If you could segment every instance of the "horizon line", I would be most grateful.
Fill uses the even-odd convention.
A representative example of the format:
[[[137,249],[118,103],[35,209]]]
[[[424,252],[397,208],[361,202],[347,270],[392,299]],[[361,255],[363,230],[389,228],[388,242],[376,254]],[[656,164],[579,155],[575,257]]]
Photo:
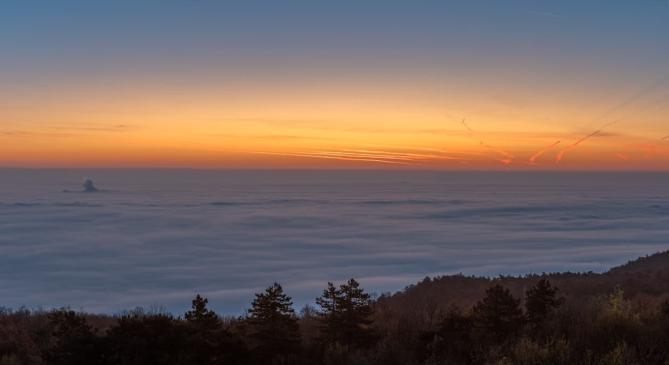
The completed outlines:
[[[218,167],[176,166],[79,166],[75,167],[69,166],[0,166],[0,170],[107,170],[111,171],[116,170],[151,170],[156,171],[160,170],[169,171],[237,171],[241,172],[248,171],[310,172],[406,172],[461,172],[483,173],[487,172],[512,173],[631,173],[669,173],[669,167],[665,169],[593,169],[584,168],[536,169],[514,169],[510,168],[484,169],[451,169],[445,168],[441,169],[433,168],[384,168],[380,167],[360,168],[345,167],[341,168],[323,167],[301,168],[288,167],[284,168],[278,167]]]

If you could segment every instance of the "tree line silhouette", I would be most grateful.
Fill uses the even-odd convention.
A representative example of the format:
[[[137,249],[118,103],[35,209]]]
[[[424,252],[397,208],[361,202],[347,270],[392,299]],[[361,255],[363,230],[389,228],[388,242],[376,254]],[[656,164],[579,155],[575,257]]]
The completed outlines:
[[[528,277],[531,283],[519,297],[503,284],[505,280],[492,280],[479,299],[468,307],[449,305],[446,309],[425,310],[431,306],[414,300],[412,309],[398,307],[394,296],[385,295],[373,300],[354,278],[338,286],[328,283],[321,296],[297,313],[290,298],[277,282],[255,295],[245,316],[225,319],[210,309],[208,299],[198,295],[192,300],[192,308],[181,316],[138,309],[118,316],[93,315],[65,309],[43,312],[0,310],[0,365],[21,364],[87,365],[104,364],[134,365],[139,364],[258,364],[262,365],[319,364],[430,364],[667,364],[669,360],[669,300],[654,300],[666,297],[666,293],[657,293],[653,300],[629,299],[620,285],[603,295],[592,295],[586,299],[564,294],[551,281],[549,275]],[[430,278],[419,285],[434,284]]]

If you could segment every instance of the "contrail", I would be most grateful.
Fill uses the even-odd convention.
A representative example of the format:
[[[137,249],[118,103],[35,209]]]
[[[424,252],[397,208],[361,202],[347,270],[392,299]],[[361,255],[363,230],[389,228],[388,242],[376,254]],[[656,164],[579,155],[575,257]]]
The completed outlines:
[[[557,155],[555,161],[556,164],[560,163],[566,153],[571,150],[577,147],[582,143],[591,138],[599,134],[606,128],[610,126],[619,122],[621,120],[617,120],[605,124],[598,129],[591,133],[581,138],[572,144],[561,150]]]
[[[483,146],[498,154],[504,158],[497,160],[500,162],[505,165],[507,165],[511,164],[514,160],[514,156],[513,154],[509,152],[495,147],[487,144],[482,143]]]
[[[392,161],[396,160],[405,161],[413,161],[415,160],[406,156],[388,156],[379,154],[371,153],[361,153],[342,151],[316,151],[314,152],[306,152],[306,154],[321,156],[337,156],[351,158],[369,158],[381,160],[385,160]]]
[[[462,162],[464,158],[452,156],[449,156],[442,153],[437,154],[433,153],[398,152],[392,151],[369,149],[350,148],[350,149],[289,152],[265,152],[255,151],[249,153],[259,154],[280,156],[299,157],[321,159],[342,160],[348,161],[367,162],[401,165],[410,165],[434,161],[455,161]]]
[[[367,149],[371,148],[376,150],[380,149],[389,153],[394,152],[409,154],[414,153],[435,153],[439,154],[462,155],[468,156],[477,155],[481,153],[448,151],[443,149],[436,148],[422,147],[402,147],[386,145],[374,144],[370,144],[360,144],[350,145],[346,147],[349,149]]]
[[[462,119],[462,121],[461,122],[470,133],[474,133],[474,131],[470,128],[466,122],[466,119]]]
[[[669,80],[669,74],[668,74],[638,91],[627,99],[607,110],[592,121],[595,122],[607,118],[610,114],[623,109],[637,101],[646,94],[655,90],[664,84]],[[605,124],[593,132],[581,138],[571,145],[561,150],[557,155],[555,159],[555,163],[560,163],[566,153],[590,138],[595,136],[603,131],[607,127],[620,121],[620,119],[606,124]]]
[[[262,152],[251,152],[255,154],[272,155],[278,156],[301,157],[323,159],[343,160],[347,161],[368,162],[402,165],[409,165],[405,162],[384,160],[383,159],[365,158],[346,157],[340,156],[319,154],[309,153],[284,153]]]
[[[543,155],[545,153],[553,148],[557,146],[562,142],[560,141],[556,141],[556,142],[538,151],[531,156],[529,160],[530,164],[535,164],[537,159]]]
[[[507,166],[513,162],[514,158],[513,154],[506,151],[487,144],[480,138],[476,138],[474,130],[466,123],[466,119],[462,119],[461,123],[463,124],[465,128],[469,131],[473,139],[478,139],[480,144],[485,147],[502,156],[504,158],[497,160],[506,166]]]
[[[624,161],[630,161],[630,157],[627,155],[619,152],[615,155],[620,159]]]
[[[669,135],[663,137],[659,140],[664,141],[669,139]]]
[[[364,155],[371,155],[378,156],[386,158],[400,158],[410,160],[434,160],[438,159],[453,160],[460,160],[461,158],[450,156],[443,154],[427,154],[423,153],[403,152],[381,151],[375,150],[353,149],[346,150],[342,150],[339,152],[346,153],[352,153]]]
[[[607,110],[600,115],[591,122],[592,123],[608,118],[610,114],[625,108],[635,102],[646,94],[655,90],[664,84],[669,80],[669,73],[663,77],[643,88],[638,91],[627,99]]]
[[[513,154],[509,152],[495,147],[487,144],[482,144],[486,147],[490,149],[504,157],[512,161],[514,157],[514,155]]]

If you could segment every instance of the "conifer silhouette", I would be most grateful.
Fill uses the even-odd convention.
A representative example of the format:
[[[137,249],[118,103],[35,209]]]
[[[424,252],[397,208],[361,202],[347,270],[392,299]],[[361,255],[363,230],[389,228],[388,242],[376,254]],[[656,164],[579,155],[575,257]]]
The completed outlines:
[[[525,299],[525,307],[529,324],[536,327],[546,320],[551,313],[563,303],[564,299],[565,298],[557,297],[558,289],[552,285],[547,279],[542,278],[531,288],[526,292]]]
[[[508,289],[500,285],[496,285],[486,290],[485,297],[474,306],[472,313],[474,327],[478,330],[479,337],[484,341],[488,340],[494,343],[502,343],[514,336],[522,327],[524,323],[524,317],[520,305],[520,300],[513,297]]]
[[[354,347],[365,347],[373,343],[375,337],[371,328],[373,311],[370,296],[360,286],[356,280],[352,279],[336,288],[331,282],[320,297],[315,300],[321,308],[322,326],[322,336],[324,341],[328,343]]]
[[[250,338],[253,344],[253,353],[259,363],[270,364],[280,364],[285,363],[299,352],[301,343],[298,323],[291,298],[285,294],[281,285],[275,283],[263,292],[256,294],[251,307],[248,311],[249,316],[247,320],[250,327]]]

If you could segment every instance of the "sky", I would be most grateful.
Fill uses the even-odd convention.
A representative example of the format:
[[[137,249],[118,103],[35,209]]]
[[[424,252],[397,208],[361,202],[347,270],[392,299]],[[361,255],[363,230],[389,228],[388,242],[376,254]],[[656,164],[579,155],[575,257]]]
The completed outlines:
[[[467,1],[442,0],[234,1],[120,0],[108,1],[68,0],[56,1],[8,0],[0,2],[0,167],[184,167],[207,168],[325,168],[587,170],[669,170],[669,2],[662,0]]]

